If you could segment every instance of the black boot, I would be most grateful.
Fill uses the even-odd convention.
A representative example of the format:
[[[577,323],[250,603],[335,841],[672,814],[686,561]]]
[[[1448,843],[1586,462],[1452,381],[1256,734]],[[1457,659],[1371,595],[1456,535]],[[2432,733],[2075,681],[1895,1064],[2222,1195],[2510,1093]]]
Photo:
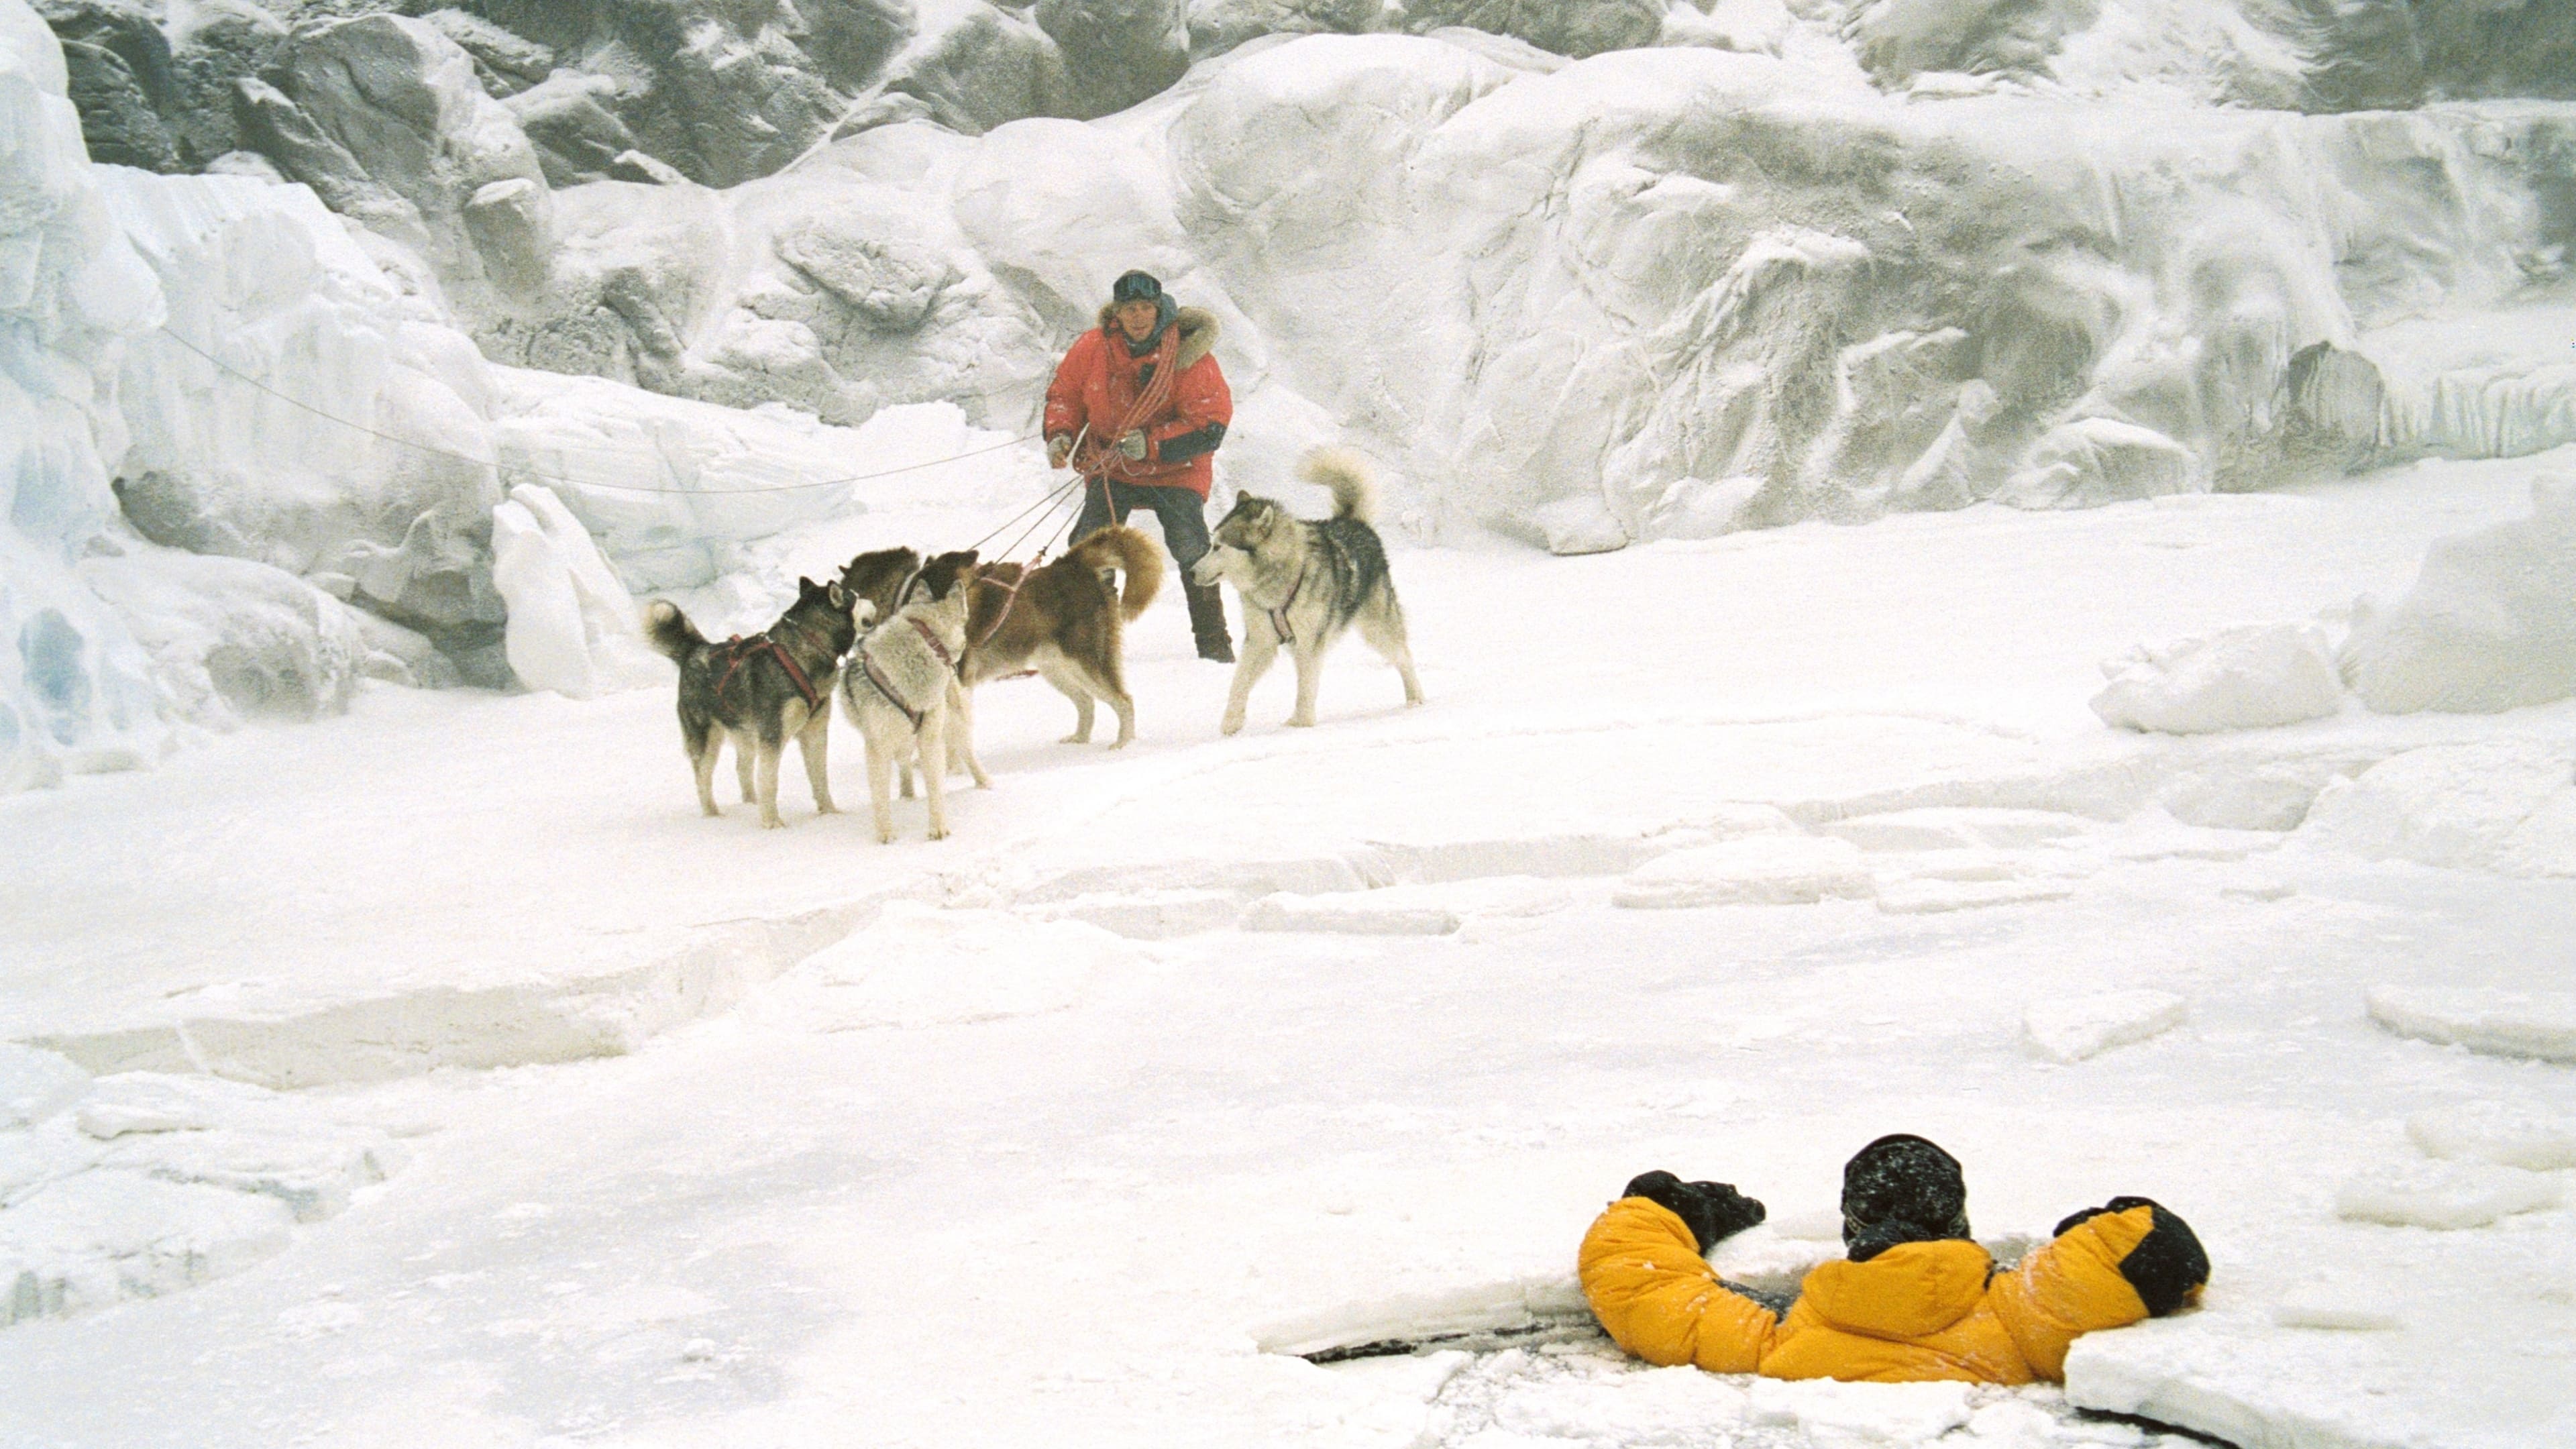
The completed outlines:
[[[1218,586],[1197,584],[1184,578],[1183,589],[1199,657],[1214,662],[1231,663],[1235,660]]]

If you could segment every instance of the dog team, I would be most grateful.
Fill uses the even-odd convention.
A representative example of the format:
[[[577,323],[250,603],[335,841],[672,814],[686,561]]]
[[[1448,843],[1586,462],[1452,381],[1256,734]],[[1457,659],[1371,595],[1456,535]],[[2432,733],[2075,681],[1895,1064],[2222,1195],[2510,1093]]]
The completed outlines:
[[[725,743],[733,743],[742,799],[758,802],[762,825],[777,828],[779,768],[789,739],[800,747],[818,813],[834,813],[826,765],[834,693],[863,737],[875,828],[881,842],[895,839],[892,804],[898,774],[907,798],[918,766],[932,840],[946,837],[945,776],[962,767],[981,788],[991,783],[974,753],[972,697],[979,684],[1034,671],[1075,704],[1076,726],[1066,743],[1089,742],[1099,702],[1117,715],[1116,748],[1135,736],[1134,702],[1125,682],[1122,632],[1159,594],[1165,565],[1152,539],[1126,525],[1107,526],[1043,566],[980,562],[972,549],[923,557],[908,547],[859,554],[828,584],[800,578],[798,599],[762,634],[709,641],[673,603],[655,599],[644,616],[650,642],[679,665],[678,718],[703,813],[716,816],[715,769]],[[1320,451],[1306,458],[1302,475],[1331,489],[1336,509],[1328,520],[1297,519],[1269,498],[1241,496],[1187,576],[1199,588],[1233,585],[1246,610],[1245,650],[1236,665],[1221,728],[1229,736],[1241,729],[1249,692],[1286,647],[1294,662],[1298,693],[1290,725],[1311,726],[1324,653],[1353,628],[1401,673],[1408,705],[1422,699],[1384,549],[1370,521],[1372,492],[1363,465],[1350,454]]]
[[[1213,351],[1219,324],[1210,312],[1179,306],[1152,275],[1135,270],[1118,277],[1098,324],[1073,342],[1047,391],[1044,428],[1050,466],[1076,470],[1085,493],[1068,552],[1044,566],[980,562],[974,549],[923,558],[909,547],[860,554],[828,585],[800,578],[798,600],[763,634],[710,642],[667,600],[647,606],[648,638],[680,666],[678,715],[704,813],[719,814],[712,786],[718,752],[732,740],[743,799],[758,799],[764,826],[778,827],[777,776],[787,738],[798,741],[819,812],[833,813],[825,764],[834,690],[863,736],[877,836],[890,843],[895,779],[909,799],[917,764],[934,839],[946,837],[945,778],[954,765],[990,786],[973,750],[972,695],[980,683],[1034,671],[1074,703],[1078,718],[1067,743],[1089,742],[1100,702],[1118,716],[1117,748],[1134,738],[1134,704],[1125,682],[1121,629],[1154,601],[1164,576],[1161,552],[1123,519],[1139,507],[1154,512],[1179,571],[1199,656],[1237,664],[1221,728],[1229,736],[1242,728],[1249,692],[1286,646],[1298,676],[1293,726],[1312,725],[1323,654],[1352,627],[1401,672],[1408,705],[1422,700],[1382,542],[1372,526],[1374,486],[1359,457],[1333,449],[1307,454],[1300,475],[1332,491],[1332,517],[1300,520],[1269,499],[1244,494],[1211,534],[1204,519],[1215,452],[1233,418],[1230,394]],[[1246,609],[1246,648],[1234,660],[1219,585],[1232,584]]]

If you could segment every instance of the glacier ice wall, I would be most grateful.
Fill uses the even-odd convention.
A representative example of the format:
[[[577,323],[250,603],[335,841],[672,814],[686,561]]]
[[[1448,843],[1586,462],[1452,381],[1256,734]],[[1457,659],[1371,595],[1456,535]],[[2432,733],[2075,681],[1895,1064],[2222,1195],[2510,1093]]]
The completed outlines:
[[[114,510],[109,471],[126,442],[116,403],[116,354],[122,340],[157,320],[162,302],[153,278],[117,231],[93,183],[56,39],[20,0],[0,6],[0,788],[53,780],[69,769],[100,768],[144,758],[163,738],[148,657],[113,610],[81,583],[75,571],[81,549]]]

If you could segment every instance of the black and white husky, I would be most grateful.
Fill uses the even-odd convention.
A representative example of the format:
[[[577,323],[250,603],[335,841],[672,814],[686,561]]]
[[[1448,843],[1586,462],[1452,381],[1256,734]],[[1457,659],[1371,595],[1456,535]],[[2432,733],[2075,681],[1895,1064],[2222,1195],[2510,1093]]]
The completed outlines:
[[[1234,585],[1243,604],[1246,643],[1233,678],[1221,730],[1231,736],[1243,726],[1249,691],[1272,665],[1282,645],[1291,650],[1297,677],[1297,701],[1289,726],[1312,726],[1323,655],[1351,626],[1401,674],[1408,706],[1423,701],[1409,649],[1405,623],[1380,537],[1371,525],[1375,491],[1364,461],[1354,453],[1319,448],[1303,458],[1299,473],[1306,481],[1329,487],[1335,499],[1335,514],[1326,520],[1299,520],[1274,500],[1243,494],[1212,533],[1210,551],[1191,568],[1192,581],[1204,586],[1222,581]]]
[[[949,835],[945,812],[945,769],[930,766],[948,760],[952,726],[963,723],[958,668],[966,649],[969,589],[975,576],[976,553],[970,550],[933,556],[902,590],[900,606],[880,620],[866,599],[852,601],[857,622],[871,626],[852,652],[839,681],[849,716],[862,732],[876,833],[883,844],[894,841],[892,799],[895,770],[920,762],[931,840]],[[979,786],[990,786],[962,728],[954,735],[964,762]]]
[[[832,692],[842,660],[856,636],[849,593],[842,584],[799,579],[799,597],[774,624],[757,636],[708,641],[677,606],[657,598],[645,610],[646,633],[655,647],[679,664],[678,717],[704,815],[719,815],[712,784],[717,758],[728,737],[734,742],[743,797],[758,800],[762,826],[776,829],[784,824],[777,807],[778,774],[785,741],[792,735],[801,747],[818,813],[833,813],[826,758]]]

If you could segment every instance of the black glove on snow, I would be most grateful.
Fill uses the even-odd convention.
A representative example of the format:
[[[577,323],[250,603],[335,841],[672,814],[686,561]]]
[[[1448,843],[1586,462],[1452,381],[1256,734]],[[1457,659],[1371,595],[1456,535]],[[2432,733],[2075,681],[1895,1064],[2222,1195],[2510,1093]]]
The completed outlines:
[[[1741,1194],[1733,1185],[1708,1181],[1684,1182],[1669,1172],[1658,1170],[1633,1178],[1622,1196],[1643,1197],[1673,1212],[1693,1234],[1698,1248],[1704,1253],[1725,1238],[1764,1221],[1768,1211],[1760,1201]]]
[[[2102,1207],[2084,1209],[2060,1222],[2052,1236],[2059,1236],[2096,1216],[2145,1206],[2151,1209],[2152,1229],[2119,1264],[2121,1273],[2136,1290],[2151,1316],[2165,1316],[2179,1309],[2209,1280],[2210,1262],[2201,1243],[2186,1222],[2153,1200],[2136,1196],[2118,1196]]]

